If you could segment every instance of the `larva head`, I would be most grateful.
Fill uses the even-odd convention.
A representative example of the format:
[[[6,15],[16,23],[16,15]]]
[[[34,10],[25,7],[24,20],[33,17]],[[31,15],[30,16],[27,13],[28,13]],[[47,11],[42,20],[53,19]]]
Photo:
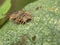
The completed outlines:
[[[12,20],[16,19],[18,16],[18,12],[15,12],[9,15],[9,19]]]

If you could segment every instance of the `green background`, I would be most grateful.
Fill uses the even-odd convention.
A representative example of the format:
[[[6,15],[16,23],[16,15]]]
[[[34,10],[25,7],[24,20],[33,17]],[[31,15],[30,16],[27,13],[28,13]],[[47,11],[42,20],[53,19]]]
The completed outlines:
[[[3,26],[0,30],[0,45],[10,45],[12,42],[17,43],[17,41],[22,40],[20,36],[24,35],[25,34],[28,36],[27,43],[26,45],[60,45],[60,35],[59,37],[60,33],[60,12],[59,14],[60,10],[60,3],[59,5],[60,1],[58,0],[38,0],[33,2],[33,0],[30,4],[29,2],[31,1],[25,0],[27,1],[23,0],[22,2],[24,2],[20,4],[21,1],[20,0],[18,1],[16,0],[15,6],[8,12],[11,12],[21,10],[21,9],[26,11],[30,12],[31,16],[32,16],[32,20],[31,21],[26,23],[25,25],[21,24],[18,25],[14,23],[11,21],[9,21],[3,25]],[[32,39],[32,38],[35,34],[36,36],[36,38],[34,42]],[[37,10],[36,9],[37,7],[41,7],[40,6],[42,7]]]

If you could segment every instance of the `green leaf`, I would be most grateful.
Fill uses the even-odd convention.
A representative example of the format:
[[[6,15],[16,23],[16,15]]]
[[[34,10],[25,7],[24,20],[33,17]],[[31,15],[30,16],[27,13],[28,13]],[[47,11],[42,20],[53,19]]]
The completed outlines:
[[[4,5],[0,6],[0,19],[3,18],[6,13],[7,13],[11,6],[11,0],[7,0],[2,4]]]
[[[31,21],[26,23],[25,25],[21,24],[18,24],[18,25],[12,22],[13,21],[8,21],[0,30],[0,42],[3,41],[1,42],[5,44],[3,45],[7,45],[11,44],[11,42],[17,43],[16,42],[20,40],[21,40],[21,36],[25,34],[28,36],[27,43],[27,45],[60,45],[60,12],[59,14],[60,10],[58,9],[60,9],[58,5],[58,0],[38,0],[34,2],[29,4],[22,9],[31,13],[32,19]],[[34,41],[32,41],[32,38],[35,34],[36,36],[36,40]],[[43,7],[37,9],[35,8],[39,7],[41,6]]]

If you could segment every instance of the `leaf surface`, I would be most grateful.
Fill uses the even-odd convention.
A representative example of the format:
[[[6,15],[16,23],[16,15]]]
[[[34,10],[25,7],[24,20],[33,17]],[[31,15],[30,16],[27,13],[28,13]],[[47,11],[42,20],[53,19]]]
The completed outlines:
[[[59,37],[60,33],[60,17],[59,13],[60,15],[59,10],[60,12],[58,2],[60,1],[57,0],[38,0],[34,2],[29,4],[23,8],[23,10],[30,12],[31,16],[32,16],[32,20],[31,21],[26,23],[25,25],[21,24],[17,25],[12,22],[13,21],[8,21],[0,30],[0,37],[1,41],[5,44],[3,45],[8,45],[12,42],[16,42],[20,40],[18,39],[22,40],[21,39],[20,35],[21,37],[23,34],[27,34],[28,38],[27,41],[27,45],[60,45],[60,40],[59,42],[60,38],[60,35]],[[36,40],[34,41],[32,41],[32,38],[35,34],[36,36]],[[36,10],[36,9],[38,6],[39,8]],[[41,8],[39,7],[42,6]]]

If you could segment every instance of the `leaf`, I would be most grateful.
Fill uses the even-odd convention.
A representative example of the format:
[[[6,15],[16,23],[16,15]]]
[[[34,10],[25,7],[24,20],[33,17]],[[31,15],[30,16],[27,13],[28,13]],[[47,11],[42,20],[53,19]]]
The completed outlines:
[[[3,18],[6,13],[7,13],[11,6],[11,0],[7,0],[2,4],[4,5],[0,6],[0,19]]]
[[[0,38],[3,44],[4,42],[4,45],[8,45],[12,43],[10,42],[14,42],[14,43],[20,40],[21,40],[21,36],[25,34],[28,36],[27,43],[27,45],[60,45],[60,14],[59,16],[60,13],[57,13],[59,10],[60,12],[58,4],[58,0],[54,1],[56,0],[38,0],[34,2],[29,4],[22,9],[31,13],[32,19],[31,21],[26,23],[25,25],[21,24],[17,25],[12,22],[13,21],[8,21],[0,30]],[[55,11],[50,11],[46,8],[53,8],[51,7],[57,7],[53,10]],[[36,36],[36,37],[35,41],[32,41],[32,38],[35,34]],[[38,6],[39,8],[36,10],[36,9]],[[58,10],[54,10],[57,9],[58,8]],[[42,6],[41,8],[39,7]],[[56,1],[56,5],[55,3]]]

